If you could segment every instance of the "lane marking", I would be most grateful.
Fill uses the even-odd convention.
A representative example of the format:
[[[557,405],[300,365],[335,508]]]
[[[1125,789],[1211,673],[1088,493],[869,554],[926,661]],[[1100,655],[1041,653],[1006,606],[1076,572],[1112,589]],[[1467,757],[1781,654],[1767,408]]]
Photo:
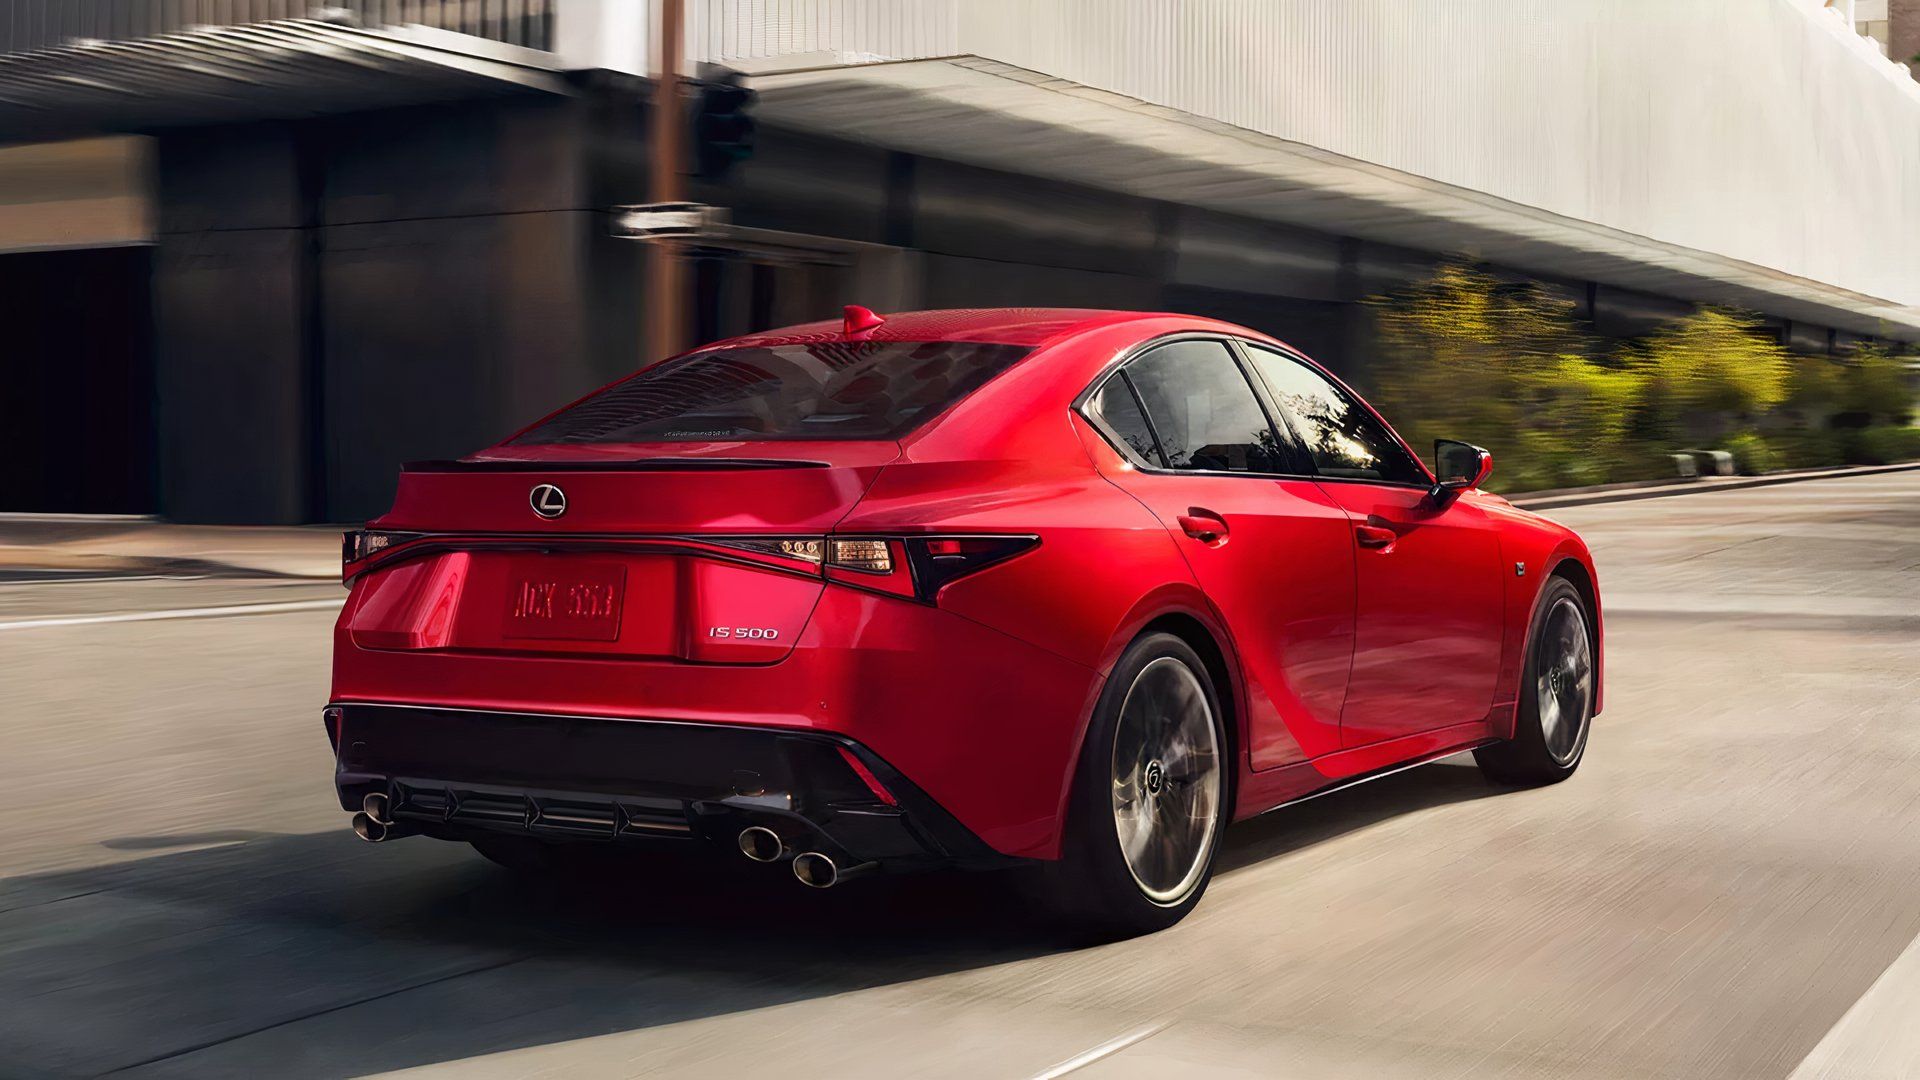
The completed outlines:
[[[1889,1080],[1920,1075],[1920,1025],[1913,1020],[1920,1012],[1920,938],[1916,938],[1854,1003],[1791,1074],[1788,1080],[1815,1080],[1819,1078],[1848,1078],[1854,1080],[1883,1077]]]
[[[1060,1062],[1037,1074],[1033,1080],[1054,1080],[1102,1060],[1151,1037],[1171,1026],[1174,1021],[1169,1018],[1133,1030]]]
[[[0,631],[36,629],[70,626],[182,619],[195,619],[274,614],[338,609],[345,603],[345,597],[335,599],[294,601],[138,612],[111,613],[61,616],[0,622]]]

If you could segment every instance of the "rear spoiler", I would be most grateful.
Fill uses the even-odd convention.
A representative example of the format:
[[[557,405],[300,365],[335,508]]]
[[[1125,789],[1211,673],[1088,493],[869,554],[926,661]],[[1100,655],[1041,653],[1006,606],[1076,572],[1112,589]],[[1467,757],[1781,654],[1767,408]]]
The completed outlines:
[[[828,462],[805,460],[750,458],[686,457],[651,457],[634,459],[500,460],[429,460],[404,463],[401,468],[402,473],[547,473],[560,471],[595,472],[665,472],[829,468]]]

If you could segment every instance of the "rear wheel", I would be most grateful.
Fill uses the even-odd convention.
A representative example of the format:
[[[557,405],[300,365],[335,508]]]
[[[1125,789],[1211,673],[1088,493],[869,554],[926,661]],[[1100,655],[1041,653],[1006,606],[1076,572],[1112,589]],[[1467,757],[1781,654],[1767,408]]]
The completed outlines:
[[[1157,632],[1135,641],[1117,663],[1096,707],[1079,761],[1062,860],[1048,870],[1054,903],[1081,930],[1103,937],[1122,937],[1159,930],[1180,920],[1197,904],[1208,883],[1227,813],[1226,743],[1216,691],[1202,661],[1183,640]]]
[[[1593,637],[1588,611],[1577,589],[1566,578],[1555,576],[1544,587],[1529,633],[1513,739],[1474,751],[1476,760],[1486,777],[1501,783],[1528,785],[1553,783],[1572,775],[1582,759],[1590,731],[1595,686]]]

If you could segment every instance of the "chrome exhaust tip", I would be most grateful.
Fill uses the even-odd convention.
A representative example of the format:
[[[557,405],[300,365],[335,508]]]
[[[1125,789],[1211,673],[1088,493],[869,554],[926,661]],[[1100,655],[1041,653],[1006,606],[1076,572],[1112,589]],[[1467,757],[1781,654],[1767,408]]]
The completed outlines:
[[[371,815],[363,811],[354,814],[351,823],[352,830],[361,840],[371,843],[379,843],[389,838],[391,831],[387,825],[374,819]]]
[[[795,856],[793,863],[793,872],[798,880],[809,887],[823,889],[830,888],[838,882],[840,876],[838,867],[830,857],[817,852],[806,852]]]
[[[745,828],[738,834],[737,843],[740,850],[750,860],[765,863],[777,861],[790,852],[785,842],[775,831],[767,827],[758,825]]]
[[[813,888],[826,889],[876,869],[877,863],[871,861],[848,866],[840,866],[829,856],[816,852],[808,852],[794,856],[793,871],[798,880]]]
[[[366,795],[363,800],[362,810],[374,823],[389,826],[394,823],[391,813],[391,804],[389,796],[382,792],[374,792]]]

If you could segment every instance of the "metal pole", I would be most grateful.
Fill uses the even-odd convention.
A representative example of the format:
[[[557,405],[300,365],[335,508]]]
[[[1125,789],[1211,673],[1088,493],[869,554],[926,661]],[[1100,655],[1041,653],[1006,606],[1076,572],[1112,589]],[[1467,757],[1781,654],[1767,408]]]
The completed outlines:
[[[683,48],[684,0],[658,0],[660,8],[659,68],[656,74],[651,114],[650,200],[655,203],[684,201],[685,120],[680,103],[679,82]],[[684,347],[684,263],[675,241],[663,240],[648,244],[646,304],[642,314],[646,331],[644,335],[646,354],[642,363],[649,363],[675,353]]]

